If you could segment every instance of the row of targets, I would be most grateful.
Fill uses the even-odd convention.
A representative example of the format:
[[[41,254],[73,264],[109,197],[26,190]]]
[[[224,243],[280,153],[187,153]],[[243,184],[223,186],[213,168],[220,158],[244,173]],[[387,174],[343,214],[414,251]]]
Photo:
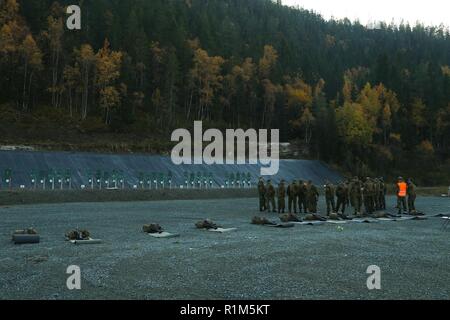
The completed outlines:
[[[141,172],[138,173],[138,185],[133,186],[134,189],[150,189],[148,190],[156,189],[154,190],[161,189],[165,189],[167,188],[172,189],[173,185],[173,175],[170,171],[166,173],[160,172],[145,173]]]
[[[170,171],[166,173],[162,172],[155,172],[149,173],[139,172],[137,175],[137,184],[132,185],[133,189],[164,189],[168,188],[205,189],[210,189],[214,188],[214,183],[213,174],[208,172],[184,172],[184,182],[178,186],[174,184],[173,174]],[[67,169],[65,170],[49,170],[33,171],[30,175],[30,184],[32,189],[53,190],[58,189],[62,190],[67,189],[72,189],[73,185],[71,171]],[[102,170],[87,170],[85,175],[87,184],[81,184],[81,189],[125,189],[126,185],[125,176],[122,170],[117,170],[108,171]],[[251,188],[252,184],[251,173],[226,173],[222,188]],[[0,187],[12,188],[13,177],[13,173],[11,169],[5,169],[1,178],[1,182]],[[20,187],[25,189],[25,186]]]
[[[82,189],[87,188],[93,189],[91,190],[98,189],[100,190],[105,189],[125,189],[125,179],[123,171],[119,170],[106,171],[102,170],[95,170],[97,171],[88,170],[87,173],[88,180],[88,185],[81,185]]]
[[[56,170],[50,169],[52,170],[45,170],[35,171],[31,172],[30,177],[30,183],[32,189],[40,189],[44,190],[48,189],[53,190],[58,189],[62,190],[67,189],[72,189],[72,177],[70,169],[62,170]]]
[[[209,189],[213,188],[214,184],[213,177],[212,173],[204,172],[184,172],[184,185],[180,186],[181,187],[189,189]]]
[[[251,188],[252,186],[252,178],[250,173],[241,173],[237,172],[239,173],[230,173],[225,175],[225,183],[224,187],[227,188]]]

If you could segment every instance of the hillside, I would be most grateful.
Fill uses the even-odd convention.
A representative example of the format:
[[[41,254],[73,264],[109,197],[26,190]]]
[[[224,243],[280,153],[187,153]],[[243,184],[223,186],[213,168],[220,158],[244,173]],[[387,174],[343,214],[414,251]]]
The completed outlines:
[[[36,1],[0,0],[0,144],[19,144],[40,145],[45,149],[164,153],[170,148],[169,137],[173,129],[192,126],[193,120],[203,120],[206,126],[221,128],[280,128],[283,141],[296,141],[303,146],[304,156],[336,164],[353,174],[413,175],[426,184],[447,183],[450,164],[450,33],[443,27],[381,25],[376,30],[348,21],[326,21],[319,15],[306,11],[279,6],[268,0],[156,0]],[[82,31],[70,31],[65,28],[65,5],[79,3],[82,10]]]

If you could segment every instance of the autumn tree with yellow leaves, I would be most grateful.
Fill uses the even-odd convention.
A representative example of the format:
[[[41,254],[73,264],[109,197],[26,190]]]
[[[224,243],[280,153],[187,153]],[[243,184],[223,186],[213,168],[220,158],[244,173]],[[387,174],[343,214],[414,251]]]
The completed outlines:
[[[95,84],[97,88],[99,96],[99,106],[105,110],[105,123],[109,125],[110,119],[110,113],[112,109],[120,105],[121,101],[121,96],[116,83],[120,76],[120,71],[123,54],[120,52],[111,50],[109,41],[106,39],[103,47],[98,52],[95,57],[96,77]]]
[[[23,60],[24,68],[24,80],[23,84],[22,107],[23,111],[27,111],[28,108],[31,89],[34,79],[35,73],[39,71],[42,67],[42,53],[32,35],[28,34],[23,41],[20,48],[20,53]]]
[[[92,83],[91,76],[93,73],[93,68],[95,64],[96,58],[94,51],[91,45],[87,44],[83,44],[79,49],[74,49],[74,53],[78,65],[80,70],[80,74],[81,78],[80,81],[82,85],[81,110],[81,119],[85,120],[87,118],[89,110],[89,97],[90,87]]]
[[[211,119],[211,107],[216,94],[219,89],[221,89],[223,77],[221,73],[221,68],[225,61],[221,56],[215,56],[211,57],[207,52],[199,47],[194,47],[193,68],[189,71],[190,82],[192,87],[193,93],[195,92],[197,98],[196,119],[200,120]],[[187,117],[190,116],[191,105],[190,104]]]
[[[52,106],[59,107],[61,103],[61,99],[63,91],[63,87],[60,81],[60,63],[63,46],[62,45],[62,40],[64,32],[64,28],[63,15],[64,11],[62,7],[56,1],[52,7],[52,11],[53,15],[50,15],[47,19],[48,30],[44,31],[44,36],[47,40],[51,53],[51,62],[52,80],[51,87],[48,89],[52,96]]]

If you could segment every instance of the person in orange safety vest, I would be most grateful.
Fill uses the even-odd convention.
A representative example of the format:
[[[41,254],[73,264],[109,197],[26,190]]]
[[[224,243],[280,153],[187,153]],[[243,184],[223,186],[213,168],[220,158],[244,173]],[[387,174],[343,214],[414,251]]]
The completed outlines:
[[[402,214],[402,206],[403,208],[403,212],[406,213],[407,211],[407,206],[406,202],[407,192],[408,187],[407,184],[402,177],[399,177],[396,186],[398,214]]]

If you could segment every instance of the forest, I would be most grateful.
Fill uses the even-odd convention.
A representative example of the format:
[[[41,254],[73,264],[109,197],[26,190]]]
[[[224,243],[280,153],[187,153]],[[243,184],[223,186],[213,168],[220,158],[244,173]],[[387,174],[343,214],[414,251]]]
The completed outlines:
[[[98,151],[166,153],[170,148],[170,133],[177,128],[190,128],[195,120],[202,120],[206,128],[279,128],[282,142],[290,142],[300,150],[298,157],[320,159],[352,175],[379,175],[392,179],[397,175],[412,176],[425,185],[447,184],[450,177],[450,35],[448,26],[433,26],[379,23],[375,28],[346,20],[326,20],[314,12],[279,5],[269,0],[42,0],[36,1],[0,0],[0,143],[35,145],[43,148]],[[78,4],[82,11],[82,30],[67,30],[65,23],[67,16],[65,7]]]

